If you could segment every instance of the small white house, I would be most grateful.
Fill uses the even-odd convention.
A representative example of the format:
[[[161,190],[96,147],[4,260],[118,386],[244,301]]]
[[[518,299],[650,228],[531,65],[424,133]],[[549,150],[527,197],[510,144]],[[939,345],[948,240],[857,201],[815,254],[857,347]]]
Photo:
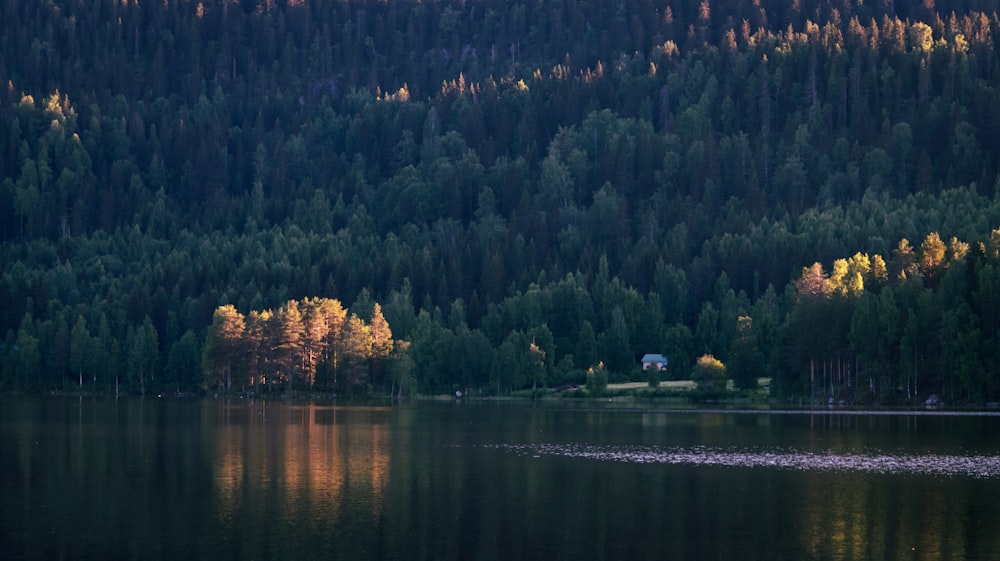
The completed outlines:
[[[647,371],[650,367],[654,367],[659,371],[665,370],[667,368],[668,362],[667,358],[660,354],[646,354],[641,358],[642,369]]]

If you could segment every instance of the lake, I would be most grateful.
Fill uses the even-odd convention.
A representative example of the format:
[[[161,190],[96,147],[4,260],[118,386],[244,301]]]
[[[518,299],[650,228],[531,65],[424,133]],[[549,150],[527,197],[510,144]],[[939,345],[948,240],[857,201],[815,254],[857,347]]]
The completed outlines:
[[[1000,416],[988,414],[754,411],[635,408],[613,402],[430,401],[375,405],[236,400],[78,397],[0,397],[0,559],[287,560],[709,560],[991,560],[1000,558]]]

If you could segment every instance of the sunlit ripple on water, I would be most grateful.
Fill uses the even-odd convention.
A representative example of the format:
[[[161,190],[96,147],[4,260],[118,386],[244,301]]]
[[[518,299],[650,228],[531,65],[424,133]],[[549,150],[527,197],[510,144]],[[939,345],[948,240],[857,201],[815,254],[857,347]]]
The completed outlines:
[[[970,455],[904,454],[812,452],[789,449],[772,449],[766,450],[704,447],[700,446],[663,448],[619,446],[600,446],[569,444],[499,444],[496,448],[527,456],[556,456],[626,463],[650,464],[702,465],[709,466],[787,469],[791,470],[852,471],[891,474],[919,474],[945,476],[961,476],[985,479],[1000,477],[1000,456]]]

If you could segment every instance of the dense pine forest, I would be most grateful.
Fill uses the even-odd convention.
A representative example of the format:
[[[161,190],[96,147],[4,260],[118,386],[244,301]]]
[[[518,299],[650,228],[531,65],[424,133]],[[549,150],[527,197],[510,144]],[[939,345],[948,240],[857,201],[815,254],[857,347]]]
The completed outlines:
[[[738,387],[753,387],[758,376],[773,377],[772,395],[799,401],[895,404],[921,402],[933,393],[948,403],[984,404],[1000,398],[1000,18],[992,1],[637,0],[569,2],[562,0],[204,0],[0,0],[0,391],[164,392],[298,387],[371,395],[469,391],[490,394],[585,383],[588,370],[605,369],[611,380],[642,379],[638,359],[647,352],[669,356],[668,378],[688,378],[698,357],[716,356]]]

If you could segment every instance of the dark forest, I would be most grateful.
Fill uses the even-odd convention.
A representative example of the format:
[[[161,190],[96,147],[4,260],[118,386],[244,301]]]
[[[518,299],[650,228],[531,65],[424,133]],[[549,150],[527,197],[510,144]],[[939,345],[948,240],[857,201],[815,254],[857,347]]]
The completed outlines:
[[[1000,23],[993,1],[622,0],[617,2],[415,0],[275,1],[0,0],[0,391],[183,392],[302,388],[358,395],[415,395],[469,390],[487,395],[586,383],[588,371],[605,368],[610,381],[644,379],[638,357],[659,352],[671,359],[665,378],[689,378],[700,356],[717,357],[739,389],[771,376],[774,397],[803,401],[896,404],[923,402],[931,393],[955,404],[986,404],[1000,400]]]

